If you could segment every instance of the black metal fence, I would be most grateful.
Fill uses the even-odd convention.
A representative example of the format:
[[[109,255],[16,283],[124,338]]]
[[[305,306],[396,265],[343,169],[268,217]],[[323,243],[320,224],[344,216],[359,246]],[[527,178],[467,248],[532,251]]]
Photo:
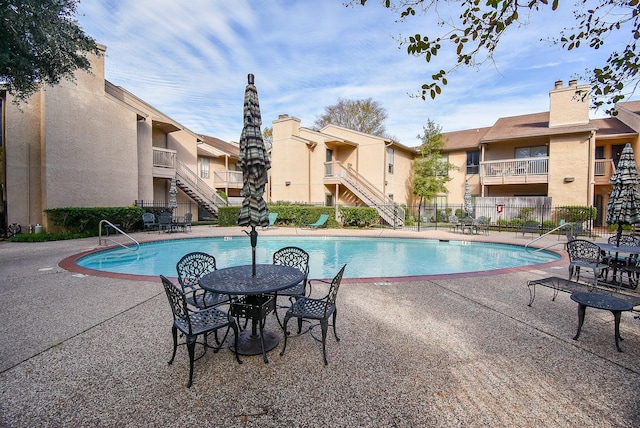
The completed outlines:
[[[609,228],[602,220],[596,208],[592,206],[556,206],[548,204],[519,204],[506,202],[489,205],[473,205],[471,212],[467,213],[463,204],[449,204],[445,205],[427,204],[420,206],[405,206],[404,229],[423,229],[449,227],[451,217],[455,216],[459,219],[470,217],[476,219],[484,216],[492,229],[502,231],[516,231],[521,228],[525,222],[536,222],[542,234],[564,225],[579,235],[593,236],[594,234],[603,235],[610,234]],[[565,234],[564,227],[558,232]]]

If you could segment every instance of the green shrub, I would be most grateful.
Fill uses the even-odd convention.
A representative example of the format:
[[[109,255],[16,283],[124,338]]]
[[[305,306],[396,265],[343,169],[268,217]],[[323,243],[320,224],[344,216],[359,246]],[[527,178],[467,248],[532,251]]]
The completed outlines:
[[[597,217],[597,207],[581,206],[562,206],[556,208],[556,214],[559,219],[564,219],[567,223],[571,223],[581,221],[591,220]]]
[[[379,215],[375,208],[367,207],[346,207],[343,206],[339,207],[343,225],[346,226],[369,227],[378,221]]]
[[[49,233],[69,235],[78,234],[90,234],[87,236],[97,236],[99,232],[98,228],[101,220],[107,220],[114,224],[120,224],[119,228],[126,232],[134,231],[141,223],[141,218],[145,210],[139,207],[132,206],[128,207],[72,207],[47,209],[45,212],[49,221]]]
[[[329,218],[327,222],[327,227],[339,227],[338,223],[335,219],[335,207],[305,205],[268,205],[269,212],[278,212],[278,218],[277,223],[280,225],[285,225],[297,227],[302,227],[315,222],[319,219],[320,214],[328,214]],[[218,225],[224,227],[237,226],[237,219],[240,211],[240,207],[221,207],[218,212]]]

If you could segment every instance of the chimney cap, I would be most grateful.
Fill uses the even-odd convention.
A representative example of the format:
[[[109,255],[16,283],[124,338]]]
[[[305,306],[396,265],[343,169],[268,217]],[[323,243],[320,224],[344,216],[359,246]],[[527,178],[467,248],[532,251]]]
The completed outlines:
[[[562,88],[563,84],[563,81],[562,80],[559,80],[555,81],[555,88],[557,89]]]

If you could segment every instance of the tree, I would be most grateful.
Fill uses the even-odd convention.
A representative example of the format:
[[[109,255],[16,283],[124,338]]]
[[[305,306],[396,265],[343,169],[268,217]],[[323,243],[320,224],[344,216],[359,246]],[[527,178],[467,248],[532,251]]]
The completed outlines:
[[[86,35],[75,20],[79,0],[24,0],[16,1],[0,0],[0,79],[0,83],[16,98],[16,102],[23,101],[38,90],[41,84],[55,85],[63,79],[73,80],[75,71],[79,69],[90,70],[90,62],[85,56],[90,53],[101,54],[94,39]]]
[[[387,119],[388,115],[386,111],[378,102],[368,98],[369,99],[354,100],[339,99],[337,104],[331,106],[325,107],[325,113],[316,119],[314,125],[314,129],[318,130],[330,124],[332,124],[350,129],[368,134],[386,137],[386,130],[383,122]]]
[[[266,150],[269,151],[271,150],[273,143],[273,128],[269,127],[265,127],[262,132],[263,140]]]
[[[448,71],[441,70],[431,75],[431,83],[422,84],[421,95],[423,99],[436,97],[447,83],[447,75],[461,67],[475,67],[487,61],[492,61],[495,49],[509,29],[514,30],[529,23],[532,16],[544,8],[557,9],[560,0],[527,0],[523,1],[506,0],[382,0],[383,6],[398,14],[401,21],[430,13],[438,16],[437,30],[429,30],[429,34],[416,34],[402,41],[410,55],[423,56],[427,62],[431,62],[442,51],[450,49],[456,58],[456,63]],[[590,83],[593,107],[607,106],[607,113],[613,113],[613,105],[634,93],[640,83],[640,58],[637,53],[637,42],[640,37],[640,0],[577,0],[574,6],[575,25],[567,27],[550,40],[568,51],[587,46],[592,49],[609,49],[610,53],[606,63],[585,72],[584,80]],[[629,36],[627,44],[621,50],[605,44],[607,38],[616,32],[624,32]],[[459,4],[460,14],[456,18],[451,12],[455,4]],[[368,0],[356,0],[363,6]]]
[[[441,131],[441,127],[428,118],[427,126],[423,126],[423,134],[416,137],[422,141],[418,150],[420,155],[413,161],[413,171],[412,190],[414,195],[419,197],[419,211],[423,201],[433,200],[438,195],[448,192],[446,185],[451,179],[448,172],[458,168],[441,156],[441,151],[445,144]]]

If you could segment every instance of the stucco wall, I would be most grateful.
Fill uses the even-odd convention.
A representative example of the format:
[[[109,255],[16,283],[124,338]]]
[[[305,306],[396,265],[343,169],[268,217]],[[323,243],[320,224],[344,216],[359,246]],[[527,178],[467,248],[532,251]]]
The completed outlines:
[[[18,109],[13,103],[13,98],[7,97],[5,122],[6,176],[6,186],[8,223],[19,223],[23,225],[42,223],[42,218],[41,157],[41,125],[40,120],[41,94],[37,93],[26,102],[21,103]]]
[[[44,117],[45,125],[43,147],[44,180],[46,184],[45,208],[72,206],[90,207],[95,206],[124,206],[133,204],[138,196],[137,128],[136,114],[101,94],[87,91],[79,83],[73,87],[69,82],[45,91]]]
[[[552,199],[554,205],[590,205],[594,202],[589,199],[590,187],[593,176],[592,166],[593,150],[589,143],[589,135],[577,135],[551,138],[549,148],[549,177],[548,194]]]

